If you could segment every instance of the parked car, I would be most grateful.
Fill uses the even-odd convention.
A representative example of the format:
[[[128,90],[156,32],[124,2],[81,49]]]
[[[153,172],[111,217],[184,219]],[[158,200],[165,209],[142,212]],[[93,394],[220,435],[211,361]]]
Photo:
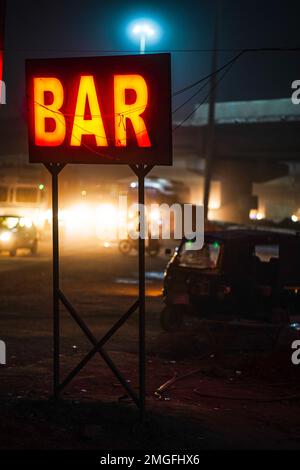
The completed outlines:
[[[168,331],[178,331],[182,326],[186,315],[209,319],[222,318],[228,319],[237,318],[256,319],[273,322],[288,321],[289,317],[300,314],[300,236],[269,231],[239,229],[205,233],[205,244],[201,250],[193,250],[193,241],[183,239],[168,265],[165,273],[163,294],[165,306],[161,314],[161,326]]]
[[[2,215],[0,218],[0,252],[8,251],[11,256],[15,256],[18,249],[29,249],[32,254],[36,254],[38,249],[38,239],[37,230],[30,218],[26,217],[21,217],[13,215]]]

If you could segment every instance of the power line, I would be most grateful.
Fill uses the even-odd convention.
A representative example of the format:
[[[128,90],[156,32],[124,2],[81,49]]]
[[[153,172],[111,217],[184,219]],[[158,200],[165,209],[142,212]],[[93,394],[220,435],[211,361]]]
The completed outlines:
[[[243,53],[242,50],[239,54],[226,63],[214,72],[209,74],[195,82],[176,92],[172,94],[172,97],[178,96],[180,94],[192,88],[198,84],[206,81],[203,86],[199,88],[196,92],[183,103],[176,108],[172,113],[173,114],[186,105],[190,101],[206,87],[209,82],[209,80],[213,75],[217,75],[221,71],[228,67],[236,61]],[[133,113],[145,107],[144,106],[140,106],[131,110],[120,113],[108,114],[100,115],[101,116],[113,117],[112,116],[126,117],[125,115]],[[86,115],[78,115],[74,113],[62,113],[67,117],[83,117]],[[53,113],[62,114],[50,109],[46,106],[40,103],[36,102],[34,103],[44,108],[53,112]],[[93,117],[99,117],[99,115],[95,115]]]
[[[217,74],[224,69],[236,61],[239,57],[245,53],[245,51],[243,50],[229,61],[219,68],[213,72],[209,74],[197,81],[173,93],[173,97],[178,95],[194,87],[195,86]]]
[[[199,104],[194,108],[192,112],[191,112],[177,125],[173,128],[172,132],[174,132],[180,127],[197,111],[206,101],[209,97],[211,93],[217,86],[225,77],[230,70],[234,64],[234,62],[232,62],[217,81],[214,87],[210,90]]]
[[[174,114],[178,111],[194,98],[197,95],[209,84],[210,80],[208,79],[201,87],[186,100],[180,105],[172,111],[172,114]]]
[[[129,110],[116,113],[109,113],[93,114],[93,117],[121,117],[119,118],[127,117],[127,115],[134,114],[138,111],[142,109],[146,110],[147,106],[147,104],[145,104]],[[57,111],[50,108],[46,105],[43,105],[43,104],[36,101],[33,103],[47,110],[59,115],[63,114],[66,117],[79,117],[83,118],[87,115],[85,114],[65,113],[61,111]]]
[[[212,76],[216,75],[236,61],[242,54],[243,56],[244,51],[240,51],[239,54],[238,54],[229,61],[221,66],[220,68],[213,72],[190,84],[183,88],[178,90],[172,94],[172,97],[175,97],[184,92],[207,80],[209,80]],[[183,106],[188,102],[202,90],[207,84],[206,82],[205,85],[198,90],[195,94],[182,105],[177,108],[174,112],[175,112]],[[129,111],[126,111],[121,114],[129,114],[132,112],[137,111],[140,107],[142,109],[143,105],[138,108],[135,108]],[[38,103],[40,106],[44,106],[42,104]],[[84,116],[76,115],[79,117],[83,117]],[[121,113],[117,113],[118,116]],[[72,114],[73,117],[76,114]],[[46,106],[43,107],[47,108]],[[106,115],[109,116],[111,115]]]
[[[189,102],[207,86],[210,81],[210,78],[217,74],[222,70],[227,68],[227,67],[231,68],[231,67],[239,58],[242,54],[244,52],[240,51],[242,52],[221,67],[214,72],[210,74],[209,75],[207,80],[201,88],[199,89],[190,97],[173,111],[172,114],[174,114],[180,109],[186,105]],[[193,84],[188,87],[193,88]],[[201,82],[204,80],[202,79],[197,82]],[[221,80],[223,77],[222,75]],[[179,92],[176,93],[179,94]]]
[[[225,69],[224,73],[222,75],[217,81],[213,90],[216,88],[219,83],[223,80],[234,64],[244,53],[249,52],[300,52],[300,47],[295,47],[293,48],[265,48],[247,49],[239,50],[238,54],[214,72],[209,74],[195,82],[179,90],[172,95],[174,97],[188,90],[205,81],[204,85],[199,89],[190,97],[173,111],[173,114],[183,107],[193,98],[205,88],[209,82],[209,80],[212,76],[216,75]],[[211,89],[201,102],[195,107],[193,111],[188,114],[179,124],[175,126],[172,131],[174,132],[186,122],[205,102],[210,95],[212,91]],[[111,156],[105,155],[82,143],[88,150],[102,157],[112,158]],[[185,52],[199,52],[204,52],[204,50],[185,50]],[[217,49],[216,51],[221,51],[238,50],[233,49]],[[35,103],[37,104],[48,109],[48,108],[40,103]],[[214,49],[209,49],[205,52],[210,52]],[[78,125],[76,126],[84,130],[86,130]],[[116,51],[104,51],[107,52],[118,52]],[[72,117],[69,115],[65,117]],[[184,52],[182,49],[181,52]]]
[[[69,120],[69,124],[74,126],[84,131],[84,135],[92,135],[101,139],[109,141],[112,143],[115,143],[115,139],[103,135],[97,134],[88,130],[74,121],[71,123],[70,119],[76,116],[83,117],[82,115],[70,114],[66,114],[62,112],[54,110],[34,100],[34,104],[35,104],[47,110],[56,115],[57,118],[62,125],[67,128],[65,120]],[[120,120],[119,127],[121,124],[126,132],[126,126],[124,120],[121,118],[126,117],[118,113],[113,116],[120,116]],[[127,137],[121,139],[117,139],[121,142],[126,142]],[[144,133],[144,130],[135,133],[136,136]],[[64,121],[60,120],[62,115],[65,119]],[[77,141],[81,142],[80,139],[74,136]],[[102,115],[93,115],[93,117],[98,117]],[[99,153],[99,152],[94,151],[102,156],[106,156]],[[112,116],[114,115],[107,115]]]
[[[178,90],[172,94],[172,97],[176,97],[180,94],[209,79],[213,76],[216,75],[227,67],[232,63],[233,63],[245,53],[254,52],[300,52],[300,47],[295,47],[293,48],[262,48],[234,49],[211,49],[203,50],[205,49],[186,50],[185,52],[189,51],[200,52],[204,52],[221,51],[225,52],[232,51],[238,51],[239,53],[229,61],[221,66],[220,68],[183,88]],[[94,52],[120,52],[122,51],[112,51],[96,50],[95,48]],[[124,51],[121,52],[133,52],[134,51]],[[173,52],[176,50],[169,50],[169,52]],[[154,51],[157,52],[163,52],[161,51]],[[78,49],[77,52],[81,52]],[[185,50],[180,50],[183,52]],[[199,92],[203,89],[201,88]],[[71,50],[68,51],[71,52]]]
[[[244,49],[240,50],[238,54],[218,69],[195,82],[173,93],[171,97],[175,97],[184,92],[203,82],[203,81],[208,80],[215,75],[217,75],[221,70],[227,69],[225,74],[223,74],[220,80],[222,80],[227,73],[231,67],[243,54],[251,52],[287,52],[300,52],[300,47],[295,47],[293,48],[262,48]],[[188,99],[174,110],[173,114],[186,105],[190,101],[199,93],[204,89],[208,82],[207,82]],[[204,103],[201,102],[185,119],[180,125],[175,127],[173,131],[179,127]],[[209,93],[204,99],[204,101],[209,97]],[[220,49],[215,49],[215,51],[220,51]],[[229,67],[229,69],[226,68]]]
[[[193,87],[197,84],[202,82],[206,79],[206,83],[184,102],[175,109],[172,114],[176,113],[180,109],[183,107],[205,88],[209,82],[209,80],[212,76],[217,74],[221,71],[225,69],[225,70],[221,77],[217,81],[215,87],[214,86],[213,91],[219,83],[223,80],[234,64],[239,58],[243,54],[243,50],[240,53],[213,73],[212,73],[183,89],[185,91]],[[178,125],[173,128],[173,133],[186,122],[199,108],[207,99],[210,95],[212,90],[210,90],[201,102],[196,106],[194,110],[187,115]],[[82,130],[87,134],[96,135],[94,136],[101,138],[105,137],[90,132],[85,129],[81,126],[74,122],[74,125]],[[36,104],[56,114],[60,115],[62,113],[50,109],[46,106],[40,103],[35,101],[35,105]],[[86,145],[83,145],[88,149],[101,156],[105,156],[98,152]],[[74,114],[64,114],[65,118],[70,118],[77,116]],[[123,120],[120,124],[122,123],[125,129],[125,127]],[[120,118],[122,118],[122,115],[118,113]],[[82,117],[84,116],[78,115]]]
[[[7,48],[3,49],[0,49],[1,52],[52,52],[75,53],[81,52],[92,53],[122,53],[120,54],[129,53],[134,54],[132,53],[140,54],[140,50],[127,49],[129,50],[123,49],[82,49],[78,48],[74,49],[48,48]],[[205,53],[220,52],[218,53],[227,52],[240,52],[241,48],[216,48],[218,49],[208,48],[197,49],[191,48],[186,48],[184,49],[165,49],[147,50],[147,53]],[[267,47],[245,48],[242,49],[245,52],[300,52],[300,47]]]

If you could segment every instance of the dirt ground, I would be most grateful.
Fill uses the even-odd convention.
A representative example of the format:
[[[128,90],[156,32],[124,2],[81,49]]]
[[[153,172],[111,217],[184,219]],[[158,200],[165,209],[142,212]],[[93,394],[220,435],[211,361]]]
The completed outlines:
[[[292,366],[289,333],[286,329],[276,341],[278,331],[247,325],[237,325],[225,330],[219,325],[190,324],[179,334],[163,333],[159,324],[159,314],[163,305],[161,295],[162,273],[167,261],[163,255],[156,259],[147,259],[147,414],[145,423],[140,425],[135,405],[124,396],[124,390],[99,356],[95,357],[67,387],[58,402],[51,401],[52,385],[51,259],[48,249],[44,247],[36,259],[23,254],[15,259],[0,257],[1,287],[0,338],[7,344],[7,366],[0,366],[0,449],[182,449],[295,449],[300,449],[299,399],[300,395],[300,366]],[[135,300],[137,292],[137,257],[121,258],[116,251],[80,249],[76,251],[65,248],[62,252],[61,285],[64,292],[84,319],[96,337],[100,338]],[[136,313],[106,345],[105,349],[133,388],[137,389],[138,359],[138,322]],[[61,313],[61,378],[65,376],[91,348],[89,342],[62,306]],[[156,392],[160,385],[173,378],[173,382],[161,393]]]

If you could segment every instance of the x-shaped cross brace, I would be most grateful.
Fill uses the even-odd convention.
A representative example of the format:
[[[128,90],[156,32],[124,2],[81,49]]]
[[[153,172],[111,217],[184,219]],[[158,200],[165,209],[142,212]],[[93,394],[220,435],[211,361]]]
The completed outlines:
[[[140,401],[139,398],[131,388],[126,380],[115,365],[107,352],[103,350],[104,345],[129,318],[136,310],[140,304],[138,299],[127,311],[108,331],[99,342],[95,337],[86,324],[62,292],[59,289],[59,297],[62,303],[69,312],[72,317],[90,341],[93,347],[90,351],[68,375],[59,386],[58,391],[62,391],[70,382],[97,353],[99,354],[109,367],[123,386],[129,395],[139,408]]]

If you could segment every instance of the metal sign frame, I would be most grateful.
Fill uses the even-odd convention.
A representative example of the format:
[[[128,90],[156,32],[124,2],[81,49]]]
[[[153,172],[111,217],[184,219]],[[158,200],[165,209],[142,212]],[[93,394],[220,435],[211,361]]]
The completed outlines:
[[[97,353],[111,370],[139,409],[141,421],[144,419],[145,405],[145,242],[141,224],[145,222],[145,177],[155,165],[172,165],[171,98],[171,54],[150,54],[142,55],[47,59],[33,59],[26,62],[29,159],[31,163],[43,163],[51,174],[52,180],[53,307],[53,397],[57,399],[69,383]],[[140,224],[138,250],[139,278],[139,293],[136,301],[107,332],[100,340],[97,339],[60,288],[59,264],[58,183],[60,171],[69,163],[82,164],[117,164],[128,165],[138,178],[138,197]],[[139,393],[133,390],[103,347],[137,309],[139,313]],[[60,304],[63,305],[88,339],[92,346],[91,350],[68,375],[61,380],[60,367]],[[102,129],[113,144],[105,146],[98,144],[96,133],[82,128],[80,145],[71,145],[76,129],[75,117],[89,120],[91,116],[98,116],[91,109],[91,102],[96,103],[101,115],[104,110],[111,119]],[[130,112],[147,121],[147,141],[138,135],[126,107],[138,102],[138,97],[144,97],[147,101]],[[58,119],[66,127],[59,140],[49,142],[47,134],[53,132],[49,127],[49,120],[56,123]],[[124,128],[128,145],[122,145],[116,132],[117,119]],[[46,107],[47,113],[38,113],[42,126],[37,135],[35,110]],[[76,114],[79,97],[79,90],[85,98],[82,114]],[[87,78],[90,87],[91,101],[87,112]],[[60,97],[59,102],[53,105],[55,93]],[[49,103],[49,93],[53,95],[53,103]],[[99,94],[103,87],[107,93]],[[48,116],[48,111],[56,114]],[[52,85],[46,84],[49,79]]]
[[[140,420],[143,421],[145,414],[145,403],[146,389],[145,385],[146,369],[145,324],[145,240],[141,235],[141,229],[139,234],[138,253],[139,275],[139,294],[138,298],[134,303],[108,331],[100,340],[97,339],[68,299],[66,297],[60,288],[59,261],[59,235],[58,212],[58,177],[62,169],[67,165],[56,163],[44,164],[52,176],[52,218],[53,276],[52,280],[53,286],[53,398],[57,400],[64,389],[78,374],[87,363],[98,353],[114,374],[138,408],[140,413]],[[132,315],[138,309],[139,311],[139,393],[137,394],[131,387],[114,363],[108,354],[103,348],[106,343]],[[91,350],[67,376],[61,382],[60,373],[60,301],[89,340],[92,346]],[[138,178],[138,201],[140,209],[140,223],[145,217],[144,209],[145,197],[145,193],[144,184],[146,175],[152,170],[153,166],[139,165],[131,165],[130,167]]]

